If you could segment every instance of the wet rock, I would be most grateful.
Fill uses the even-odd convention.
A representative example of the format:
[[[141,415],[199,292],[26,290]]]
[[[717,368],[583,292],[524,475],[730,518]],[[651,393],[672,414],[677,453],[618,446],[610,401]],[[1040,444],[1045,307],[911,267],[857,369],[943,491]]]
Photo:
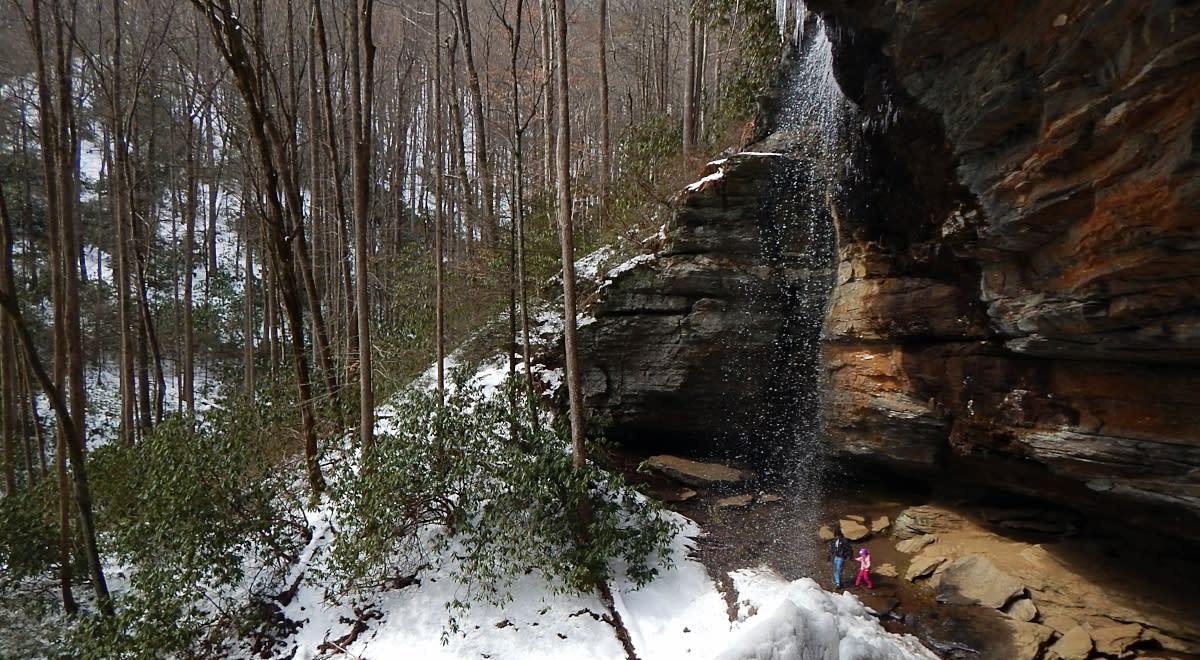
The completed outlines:
[[[783,498],[779,495],[767,493],[760,493],[755,498],[755,503],[760,504],[771,504],[781,502]]]
[[[1135,623],[1093,629],[1091,637],[1095,645],[1095,650],[1099,653],[1112,656],[1122,656],[1135,644],[1142,640],[1145,630],[1142,625]]]
[[[998,569],[986,558],[980,555],[969,555],[956,559],[947,566],[941,577],[937,598],[938,602],[957,604],[978,604],[998,609],[1003,607],[1016,597],[1024,593],[1025,587],[1022,582]]]
[[[671,478],[693,487],[707,487],[740,483],[751,480],[755,477],[753,472],[731,467],[723,464],[697,461],[670,455],[655,455],[645,461],[645,466]]]
[[[715,505],[717,509],[741,509],[749,507],[754,501],[754,496],[751,494],[743,494],[719,499]]]
[[[921,534],[901,541],[896,544],[896,549],[902,553],[913,554],[919,552],[927,546],[937,541],[938,537],[933,534]]]
[[[898,576],[898,570],[894,564],[890,563],[883,563],[876,567],[872,567],[872,571],[879,576],[890,577],[894,577]]]
[[[810,231],[789,225],[789,219],[774,209],[779,191],[805,185],[811,170],[797,167],[789,155],[739,152],[710,167],[715,176],[676,195],[656,253],[640,257],[628,268],[612,268],[593,296],[586,298],[579,311],[591,314],[596,321],[579,328],[578,341],[585,407],[611,419],[606,435],[631,446],[668,442],[684,448],[708,448],[716,437],[748,437],[747,443],[775,448],[797,423],[800,387],[765,365],[787,364],[791,370],[816,366],[815,343],[820,324],[791,323],[800,308],[824,309],[833,268],[823,256],[831,249]],[[547,361],[562,363],[561,354],[547,357]]]
[[[1093,649],[1093,641],[1087,629],[1081,626],[1076,626],[1065,633],[1048,649],[1047,656],[1050,660],[1086,660],[1090,655]]]
[[[870,536],[871,532],[867,527],[860,522],[847,518],[843,518],[838,522],[845,537],[852,541],[860,541]]]
[[[835,537],[834,530],[828,525],[822,525],[818,531],[818,539],[825,541],[830,541]]]
[[[1031,599],[1027,598],[1018,598],[1007,605],[1002,611],[1010,617],[1016,620],[1027,622],[1031,622],[1035,620],[1039,613],[1037,607]]]
[[[661,498],[663,501],[670,502],[685,502],[692,499],[698,495],[697,491],[690,488],[683,488],[676,492],[667,495]]]
[[[973,616],[964,611],[965,606],[944,606],[939,608],[920,609],[908,613],[905,618],[906,625],[924,644],[937,651],[939,657],[949,659],[980,659],[1009,660],[1013,657],[1011,640],[1012,634],[999,613],[991,610],[981,610],[983,616]]]
[[[919,579],[929,577],[944,564],[948,561],[946,557],[918,556],[911,562],[904,578],[911,582],[914,582]]]

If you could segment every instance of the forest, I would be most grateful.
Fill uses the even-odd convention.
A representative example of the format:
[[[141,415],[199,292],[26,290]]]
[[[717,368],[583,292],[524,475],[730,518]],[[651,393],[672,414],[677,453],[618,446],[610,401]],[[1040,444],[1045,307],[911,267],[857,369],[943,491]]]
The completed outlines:
[[[671,195],[722,149],[747,143],[756,131],[757,100],[780,54],[780,3],[764,0],[133,0],[3,0],[0,22],[0,397],[4,487],[0,508],[0,630],[13,631],[0,655],[98,657],[212,656],[270,634],[264,601],[287,599],[289,568],[312,533],[297,511],[310,503],[337,502],[345,512],[323,577],[343,591],[402,580],[413,573],[411,548],[435,525],[462,546],[478,598],[503,598],[503,574],[533,564],[571,589],[602,588],[613,556],[647,581],[668,529],[587,456],[600,427],[585,418],[573,384],[569,420],[546,420],[529,366],[531,317],[548,305],[565,321],[567,382],[573,381],[574,256],[604,244],[634,244],[663,223]],[[448,352],[465,345],[472,356],[507,355],[507,398],[488,404],[444,366]],[[379,429],[376,409],[397,396],[404,421]],[[403,393],[407,383],[436,364],[432,390]]]

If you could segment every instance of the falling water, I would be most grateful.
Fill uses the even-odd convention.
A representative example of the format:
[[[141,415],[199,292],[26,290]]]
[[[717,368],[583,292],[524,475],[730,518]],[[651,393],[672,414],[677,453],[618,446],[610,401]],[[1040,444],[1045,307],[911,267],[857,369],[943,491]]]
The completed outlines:
[[[755,454],[746,456],[787,499],[787,522],[773,541],[785,545],[788,553],[811,557],[819,554],[813,532],[819,526],[826,481],[825,431],[821,420],[821,335],[835,272],[836,237],[832,211],[848,159],[848,127],[854,108],[843,96],[833,77],[831,45],[820,20],[804,11],[802,4],[780,0],[781,34],[792,33],[788,68],[779,111],[774,121],[773,133],[761,146],[784,156],[771,184],[775,197],[767,201],[760,217],[761,257],[772,273],[765,285],[747,295],[774,299],[784,311],[785,321],[771,348],[769,388],[763,406],[736,430],[735,445]],[[763,369],[761,355],[745,356],[743,370]],[[794,17],[794,27],[784,25],[789,17]]]

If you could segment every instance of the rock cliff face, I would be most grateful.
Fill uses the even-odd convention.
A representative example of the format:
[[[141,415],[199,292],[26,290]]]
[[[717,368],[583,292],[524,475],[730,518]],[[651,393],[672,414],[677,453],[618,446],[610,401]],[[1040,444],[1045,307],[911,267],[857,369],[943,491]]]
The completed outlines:
[[[600,294],[595,323],[583,334],[588,404],[611,413],[618,436],[691,441],[736,429],[744,441],[765,408],[783,425],[797,419],[776,401],[808,386],[794,381],[778,392],[779,371],[797,371],[814,355],[811,331],[801,329],[794,308],[824,309],[817,291],[833,282],[822,334],[824,393],[821,404],[829,445],[838,453],[928,478],[974,481],[1095,510],[1150,515],[1200,540],[1200,168],[1200,3],[1166,0],[1097,2],[809,0],[829,29],[838,84],[858,108],[854,174],[832,201],[838,239],[827,271],[819,245],[778,223],[781,159],[742,155],[723,164],[724,174],[683,193],[660,257],[616,278]],[[735,365],[734,352],[752,354]]]
[[[796,217],[796,195],[810,185],[806,172],[792,156],[769,153],[743,153],[710,164],[707,175],[677,196],[672,218],[656,254],[611,274],[586,306],[597,322],[582,325],[579,334],[585,404],[611,418],[609,436],[643,445],[737,456],[739,448],[778,449],[803,416],[814,417],[817,398],[804,395],[815,391],[820,327],[832,271],[832,233],[814,232]],[[822,210],[818,225],[829,226],[827,212]]]
[[[826,329],[827,417],[833,441],[843,450],[931,474],[954,474],[1094,509],[1125,503],[1177,517],[1183,533],[1200,536],[1200,289],[1200,5],[1194,2],[1038,2],[947,0],[929,3],[810,0],[831,29],[838,80],[863,113],[860,165],[871,184],[851,196],[839,219],[838,275]]]

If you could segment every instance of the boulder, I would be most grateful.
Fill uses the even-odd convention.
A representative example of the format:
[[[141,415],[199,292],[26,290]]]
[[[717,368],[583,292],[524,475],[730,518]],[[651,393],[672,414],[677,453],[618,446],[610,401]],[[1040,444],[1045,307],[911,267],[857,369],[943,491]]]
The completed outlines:
[[[891,524],[890,518],[886,516],[882,516],[873,520],[870,527],[872,534],[883,534],[890,528]]]
[[[670,455],[654,455],[645,461],[644,466],[692,487],[710,487],[716,485],[725,485],[741,483],[756,478],[753,472],[717,463],[697,461]]]
[[[925,505],[907,508],[897,516],[893,524],[893,536],[902,539],[907,539],[921,535],[935,534],[940,531],[946,532],[961,529],[965,523],[961,516],[930,505]]]
[[[941,566],[947,562],[947,557],[938,557],[918,555],[911,563],[905,574],[905,578],[911,582],[933,575]]]
[[[842,518],[839,522],[840,527],[845,537],[852,541],[860,541],[870,536],[871,532],[867,527],[860,522],[849,518]]]
[[[900,552],[908,554],[914,554],[919,552],[927,546],[936,542],[938,537],[933,534],[923,534],[908,538],[897,543],[895,548]]]
[[[880,576],[889,577],[894,577],[898,576],[898,570],[894,564],[890,563],[883,563],[878,566],[872,566],[872,572]]]
[[[1049,658],[1059,660],[1086,660],[1090,655],[1094,646],[1092,638],[1087,629],[1081,626],[1076,626],[1065,633],[1050,647],[1047,654]]]
[[[1002,608],[1015,598],[1025,592],[1025,585],[1015,578],[1002,572],[990,561],[981,555],[973,554],[956,559],[947,566],[941,577],[937,598],[939,602],[954,604],[977,604],[998,609]]]
[[[1039,613],[1037,608],[1031,598],[1017,598],[1004,607],[1002,611],[1009,617],[1019,621],[1032,622],[1037,618]]]

